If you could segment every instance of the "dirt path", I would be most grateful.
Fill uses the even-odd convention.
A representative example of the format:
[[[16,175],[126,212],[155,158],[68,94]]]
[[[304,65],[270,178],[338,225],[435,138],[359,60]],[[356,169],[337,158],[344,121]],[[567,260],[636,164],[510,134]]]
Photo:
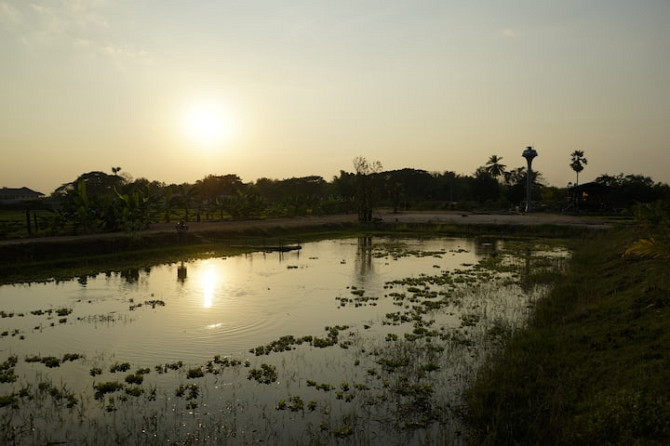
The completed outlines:
[[[444,212],[412,212],[396,214],[390,213],[381,213],[383,220],[389,222],[395,221],[403,223],[419,223],[424,222],[454,224],[488,224],[511,225],[555,225],[600,228],[610,227],[609,223],[603,220],[592,217],[576,216],[560,214],[537,213],[527,214],[497,213],[476,213],[448,211]]]
[[[589,217],[539,213],[535,214],[474,213],[449,211],[413,212],[404,212],[396,214],[386,211],[374,213],[375,218],[380,218],[383,222],[412,223],[428,223],[461,224],[540,225],[548,224],[587,227],[602,229],[610,226],[606,221]],[[356,215],[351,214],[269,219],[265,220],[192,222],[188,222],[188,232],[203,234],[209,232],[224,233],[228,232],[232,234],[251,229],[289,228],[310,227],[356,223]],[[100,233],[87,235],[46,237],[29,239],[17,239],[0,241],[0,247],[5,246],[32,243],[65,243],[71,241],[81,242],[90,239],[101,240],[117,238],[125,234],[119,233]],[[140,233],[145,235],[175,233],[176,229],[175,223],[156,223]]]

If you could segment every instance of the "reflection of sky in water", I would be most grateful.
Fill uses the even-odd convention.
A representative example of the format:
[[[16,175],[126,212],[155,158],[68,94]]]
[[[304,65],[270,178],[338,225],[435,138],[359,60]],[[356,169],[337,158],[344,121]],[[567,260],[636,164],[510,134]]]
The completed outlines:
[[[372,255],[370,243],[381,243],[384,239],[360,240],[355,238],[305,243],[302,250],[283,253],[259,253],[155,266],[145,270],[127,270],[122,273],[100,274],[81,283],[74,281],[57,284],[37,284],[0,287],[0,307],[6,311],[24,312],[65,306],[74,309],[66,323],[50,325],[55,320],[31,316],[12,320],[8,327],[15,326],[27,332],[20,349],[29,352],[76,350],[91,354],[111,351],[117,356],[144,362],[159,362],[167,360],[201,361],[215,354],[231,355],[242,354],[252,347],[269,342],[283,335],[320,335],[327,325],[346,324],[355,327],[380,320],[387,311],[398,311],[390,299],[384,299],[386,281],[423,274],[437,274],[440,270],[456,268],[465,263],[477,263],[473,242],[461,239],[404,240],[404,249],[435,251],[441,253],[425,257],[400,257]],[[337,297],[351,297],[351,287],[365,288],[365,295],[379,297],[378,306],[338,308]],[[166,305],[152,307],[144,302],[162,300]]]
[[[365,353],[390,345],[384,338],[390,334],[402,335],[412,332],[415,324],[389,325],[384,315],[408,311],[417,303],[406,300],[396,307],[392,292],[412,294],[405,285],[388,285],[389,281],[413,277],[440,275],[445,271],[461,270],[504,246],[498,242],[455,239],[414,240],[358,239],[354,238],[305,243],[302,250],[282,254],[261,252],[232,257],[197,260],[104,274],[61,283],[0,286],[0,310],[18,315],[1,319],[2,330],[18,330],[19,335],[0,338],[0,350],[5,354],[55,356],[71,353],[85,354],[84,360],[46,371],[42,364],[19,363],[21,381],[41,376],[70,385],[77,392],[90,392],[95,380],[122,380],[124,376],[107,372],[111,363],[128,361],[133,369],[183,361],[186,369],[170,374],[150,373],[144,384],[158,386],[173,401],[175,386],[184,383],[185,370],[202,366],[217,355],[248,361],[251,368],[267,362],[276,366],[281,380],[268,387],[246,380],[248,370],[244,366],[198,382],[208,395],[203,403],[209,411],[228,410],[229,401],[249,405],[239,420],[252,421],[283,415],[273,409],[278,400],[293,395],[329,400],[323,392],[309,395],[303,380],[312,379],[333,384],[363,382],[369,378],[366,370],[378,367],[375,357]],[[528,307],[519,286],[503,287],[493,280],[477,288],[457,291],[458,304],[426,316],[436,322],[430,329],[459,328],[462,316],[470,319],[484,313],[492,320],[523,317]],[[359,343],[347,349],[338,346],[322,349],[305,345],[292,351],[256,357],[248,350],[270,343],[285,335],[326,337],[325,326],[347,325],[352,328],[342,331],[339,343],[349,339]],[[452,348],[443,356],[440,371],[432,373],[442,384],[438,397],[447,400],[456,394],[465,377],[473,375],[470,366],[485,357],[467,348]],[[352,291],[378,299],[359,307],[342,303],[357,296]],[[56,310],[61,308],[73,309],[67,317],[30,314],[35,310]],[[89,377],[89,369],[97,366],[106,371],[102,377]],[[528,290],[536,299],[541,289]],[[0,384],[0,394],[7,388],[12,384]],[[354,359],[361,360],[360,367],[352,366]],[[269,411],[259,417],[258,408]],[[336,404],[328,408],[338,413]],[[300,423],[292,425],[300,432]],[[100,419],[111,419],[102,413]]]

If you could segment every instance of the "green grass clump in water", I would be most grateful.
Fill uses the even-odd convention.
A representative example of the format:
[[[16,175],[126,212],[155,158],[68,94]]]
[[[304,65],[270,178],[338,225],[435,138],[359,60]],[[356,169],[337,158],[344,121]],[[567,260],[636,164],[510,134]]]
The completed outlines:
[[[272,365],[264,363],[261,365],[261,369],[252,368],[249,372],[247,378],[250,380],[255,380],[260,383],[265,384],[270,384],[277,381],[278,377],[276,367]]]
[[[513,336],[505,350],[480,371],[476,382],[467,395],[469,424],[479,433],[478,444],[670,444],[670,382],[667,371],[670,364],[670,286],[668,261],[622,257],[626,247],[636,236],[629,231],[613,230],[575,243],[575,251],[569,270],[547,298],[539,303],[529,327]]]
[[[95,395],[95,399],[99,400],[103,398],[105,394],[109,393],[113,393],[123,389],[124,386],[121,383],[114,381],[110,382],[103,382],[94,384]]]

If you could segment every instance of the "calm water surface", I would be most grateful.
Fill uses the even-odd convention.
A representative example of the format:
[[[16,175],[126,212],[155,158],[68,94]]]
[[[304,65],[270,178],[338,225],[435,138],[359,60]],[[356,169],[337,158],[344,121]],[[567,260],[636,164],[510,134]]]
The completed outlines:
[[[30,434],[16,436],[26,442],[77,438],[98,441],[96,432],[134,430],[152,435],[130,434],[113,442],[190,438],[196,444],[290,441],[298,444],[311,441],[374,444],[386,441],[420,442],[433,437],[443,441],[460,428],[445,422],[445,406],[454,405],[473,371],[494,344],[485,334],[493,327],[513,328],[522,324],[530,304],[546,291],[543,287],[522,285],[535,259],[543,259],[541,268],[561,268],[566,250],[532,248],[508,250],[503,242],[445,238],[424,240],[410,239],[351,238],[306,243],[301,251],[262,253],[189,261],[137,270],[103,273],[66,282],[7,285],[0,287],[1,328],[0,361],[16,355],[15,381],[0,384],[0,395],[17,395],[22,388],[35,392],[41,382],[57,383],[77,395],[78,404],[71,410],[56,402],[49,413],[40,412],[27,398],[16,398],[18,407],[0,407],[3,422],[20,423],[11,413],[33,414],[42,423]],[[408,355],[404,333],[420,333],[422,345],[426,344],[421,327],[429,327],[435,345],[442,344],[443,351],[410,359],[432,362],[440,371],[427,374],[416,368],[401,371],[416,383],[429,383],[433,387],[431,403],[443,411],[418,428],[401,428],[403,435],[390,434],[387,427],[370,421],[370,417],[397,419],[398,395],[391,392],[398,377],[384,358]],[[318,348],[305,343],[286,352],[257,356],[249,350],[288,335],[327,337],[327,327],[341,326],[338,341],[334,347]],[[95,383],[117,381],[140,368],[148,368],[141,398],[123,396],[121,392],[94,401],[91,397]],[[215,355],[240,361],[242,365],[222,369],[198,379],[188,379],[185,371],[195,368],[207,369]],[[278,377],[269,386],[248,378],[249,371],[264,364],[275,366]],[[276,411],[277,403],[298,396],[317,405],[315,410]],[[71,352],[83,357],[50,369],[40,362],[25,362],[25,357],[62,357]],[[199,395],[188,408],[186,399],[175,396],[175,386],[198,384]],[[351,388],[338,393],[314,388],[313,381],[339,387],[346,382]],[[182,361],[180,370],[158,373],[157,365]],[[109,372],[111,364],[128,361],[132,368],[124,373]],[[425,300],[442,303],[422,313],[412,309]],[[498,261],[496,272],[475,267],[489,258]],[[170,414],[172,430],[158,422],[147,422],[152,416],[164,417]],[[452,277],[447,283],[421,281],[427,276]],[[414,389],[406,377],[397,384]],[[91,376],[90,369],[100,368],[103,374]],[[236,421],[228,424],[231,413]]]

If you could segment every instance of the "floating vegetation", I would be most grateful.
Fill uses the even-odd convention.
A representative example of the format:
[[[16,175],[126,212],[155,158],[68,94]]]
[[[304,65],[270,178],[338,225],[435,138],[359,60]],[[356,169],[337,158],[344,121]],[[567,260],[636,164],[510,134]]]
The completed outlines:
[[[162,300],[147,300],[149,301],[145,301],[144,304],[147,305],[151,306],[152,309],[155,309],[157,305],[158,306],[163,307],[165,306],[165,302]]]
[[[264,363],[263,362],[260,369],[254,368],[250,370],[248,374],[247,379],[252,380],[252,379],[262,384],[270,384],[277,381],[278,377],[276,369],[276,366]]]
[[[202,369],[198,367],[196,368],[192,368],[188,370],[187,375],[187,379],[191,379],[200,378],[204,377],[204,373]]]
[[[289,410],[295,412],[304,410],[304,403],[301,397],[299,396],[291,396],[289,399],[288,406],[287,406]]]
[[[141,385],[144,379],[144,375],[142,374],[136,373],[138,374],[130,374],[125,377],[125,382],[129,384],[134,384]]]
[[[177,362],[162,364],[164,365],[157,365],[155,366],[155,370],[160,374],[166,373],[171,370],[174,371],[181,369],[184,365],[182,361],[177,361]]]
[[[124,372],[129,371],[131,367],[130,363],[126,362],[121,363],[117,362],[110,367],[110,372],[113,373],[120,372]]]
[[[318,348],[324,348],[333,346],[338,344],[340,331],[349,329],[348,325],[336,326],[328,326],[324,328],[328,333],[325,338],[310,335],[297,338],[292,335],[283,336],[277,340],[273,341],[267,345],[263,345],[250,349],[249,352],[258,356],[267,355],[273,352],[278,353],[293,350],[294,346],[306,343]]]
[[[122,390],[124,388],[123,384],[117,381],[110,381],[104,382],[94,384],[95,395],[95,399],[99,400],[105,397],[104,395]]]
[[[75,361],[82,358],[83,356],[77,353],[67,353],[63,355],[62,362],[70,362]]]
[[[61,361],[60,359],[52,356],[47,356],[49,357],[44,357],[40,359],[40,362],[44,364],[45,366],[49,368],[60,367]]]
[[[71,308],[67,308],[63,307],[56,310],[55,311],[56,315],[60,317],[67,316],[71,314],[73,310]]]
[[[292,350],[294,345],[300,345],[306,342],[310,344],[313,340],[313,336],[305,336],[301,338],[296,338],[292,335],[286,335],[266,345],[262,345],[249,350],[250,353],[254,353],[256,356],[267,355],[273,352],[278,353]]]
[[[15,355],[11,355],[4,361],[0,365],[0,383],[10,383],[15,381],[19,377],[14,373],[14,369],[16,366],[19,358]]]
[[[139,386],[128,386],[124,390],[127,395],[135,397],[139,397],[143,395],[145,392],[143,388]]]
[[[184,397],[189,400],[197,399],[200,393],[198,385],[194,384],[185,385],[181,384],[175,391],[175,396],[180,397]]]

